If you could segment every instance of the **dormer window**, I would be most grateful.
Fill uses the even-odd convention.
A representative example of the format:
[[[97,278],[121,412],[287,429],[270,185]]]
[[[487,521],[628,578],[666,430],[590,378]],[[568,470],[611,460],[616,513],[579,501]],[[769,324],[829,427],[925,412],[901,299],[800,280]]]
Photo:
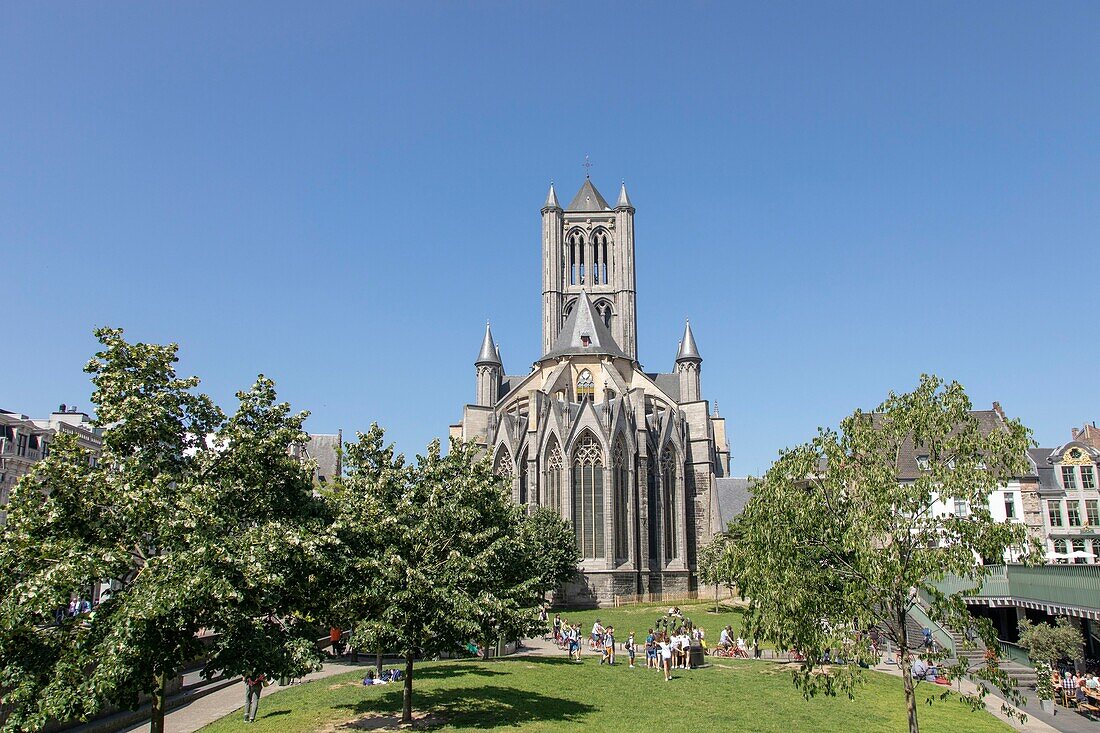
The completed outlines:
[[[928,471],[930,466],[929,459],[928,455],[918,455],[916,458],[916,462],[917,466],[920,471]]]
[[[590,345],[590,336],[587,334],[581,334],[581,340],[582,346],[587,347]]]

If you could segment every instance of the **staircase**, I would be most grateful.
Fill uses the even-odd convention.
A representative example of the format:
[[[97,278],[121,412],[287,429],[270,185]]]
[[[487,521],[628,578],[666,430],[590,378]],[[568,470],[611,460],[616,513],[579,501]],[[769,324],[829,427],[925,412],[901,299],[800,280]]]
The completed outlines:
[[[985,656],[987,648],[981,639],[977,639],[967,647],[967,643],[963,634],[948,630],[952,640],[952,645],[959,660],[965,662],[969,669],[975,670],[985,664]],[[1008,659],[1001,659],[999,663],[1000,668],[1011,678],[1015,680],[1019,688],[1034,688],[1036,681],[1036,674],[1034,669]],[[922,637],[923,627],[909,615],[906,619],[906,628],[908,639],[915,640],[912,644],[919,645]]]

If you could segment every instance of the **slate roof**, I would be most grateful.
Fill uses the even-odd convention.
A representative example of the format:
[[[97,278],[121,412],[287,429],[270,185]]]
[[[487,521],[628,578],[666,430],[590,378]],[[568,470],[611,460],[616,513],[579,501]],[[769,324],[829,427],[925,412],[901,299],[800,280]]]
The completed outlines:
[[[594,186],[589,178],[586,178],[584,183],[565,211],[578,212],[587,212],[610,211],[611,207]]]
[[[590,298],[586,291],[582,291],[573,310],[568,316],[554,345],[544,358],[552,358],[567,355],[604,354],[629,359],[616,343],[608,329],[596,314]],[[584,345],[584,337],[588,338],[588,345]]]
[[[489,324],[487,322],[483,343],[474,365],[481,364],[501,364],[499,354],[492,336]]]
[[[1048,462],[1048,458],[1054,450],[1053,448],[1033,448],[1028,450],[1029,456],[1036,465],[1039,482],[1039,488],[1040,492],[1061,492],[1061,487],[1056,476],[1055,467]]]
[[[628,196],[624,181],[622,184],[618,200],[615,208],[622,208],[624,207],[633,208],[632,204]]]
[[[544,204],[544,208],[560,208],[560,205],[558,201],[553,183],[551,182],[547,198]]]
[[[749,500],[752,496],[751,485],[749,478],[733,477],[715,478],[717,507],[721,523],[721,530],[725,531],[729,521],[740,514]]]
[[[329,482],[340,473],[340,462],[338,452],[341,438],[340,434],[311,434],[310,439],[305,445],[305,455],[316,462],[315,478],[322,482]]]
[[[899,479],[916,479],[922,474],[917,464],[917,457],[924,454],[921,448],[915,445],[911,438],[906,438],[899,447],[897,459],[897,468]],[[987,435],[1001,426],[1003,422],[1001,416],[994,410],[976,410],[969,413],[978,420],[979,429],[983,435]],[[871,416],[878,425],[881,421],[881,415],[876,413]]]
[[[690,326],[690,322],[686,321],[685,330],[676,359],[676,361],[684,361],[688,360],[703,361],[700,355],[692,332]]]
[[[658,373],[647,373],[647,376],[654,381],[661,390],[678,402],[680,401],[680,387],[679,376],[674,373],[670,374]]]

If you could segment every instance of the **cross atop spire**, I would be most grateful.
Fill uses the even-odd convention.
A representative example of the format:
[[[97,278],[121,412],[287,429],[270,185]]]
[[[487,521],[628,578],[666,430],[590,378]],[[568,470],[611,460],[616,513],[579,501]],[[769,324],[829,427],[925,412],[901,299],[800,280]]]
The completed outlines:
[[[586,178],[590,178],[590,168],[594,165],[590,162],[588,153],[585,156],[585,161],[582,165],[586,168]]]

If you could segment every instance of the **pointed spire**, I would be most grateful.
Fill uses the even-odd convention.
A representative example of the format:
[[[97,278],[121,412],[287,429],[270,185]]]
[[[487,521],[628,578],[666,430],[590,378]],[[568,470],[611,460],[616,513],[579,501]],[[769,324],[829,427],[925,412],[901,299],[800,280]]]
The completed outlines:
[[[589,178],[586,178],[580,189],[571,202],[567,210],[573,212],[587,212],[610,211],[611,209],[607,202],[594,186]]]
[[[544,204],[544,209],[559,209],[561,208],[557,198],[553,182],[551,181],[548,195]]]
[[[684,361],[694,361],[701,362],[702,358],[699,353],[693,334],[690,327],[690,321],[686,321],[684,336],[681,341],[676,359],[677,362]]]
[[[627,193],[624,180],[622,183],[618,200],[616,205],[616,209],[623,208],[633,208]]]
[[[480,352],[474,365],[488,364],[489,365],[500,365],[499,352],[494,341],[488,320],[487,322],[484,339]]]
[[[552,349],[544,358],[552,358],[572,354],[597,354],[628,358],[614,340],[609,330],[597,313],[587,292],[582,291],[564,324]]]

